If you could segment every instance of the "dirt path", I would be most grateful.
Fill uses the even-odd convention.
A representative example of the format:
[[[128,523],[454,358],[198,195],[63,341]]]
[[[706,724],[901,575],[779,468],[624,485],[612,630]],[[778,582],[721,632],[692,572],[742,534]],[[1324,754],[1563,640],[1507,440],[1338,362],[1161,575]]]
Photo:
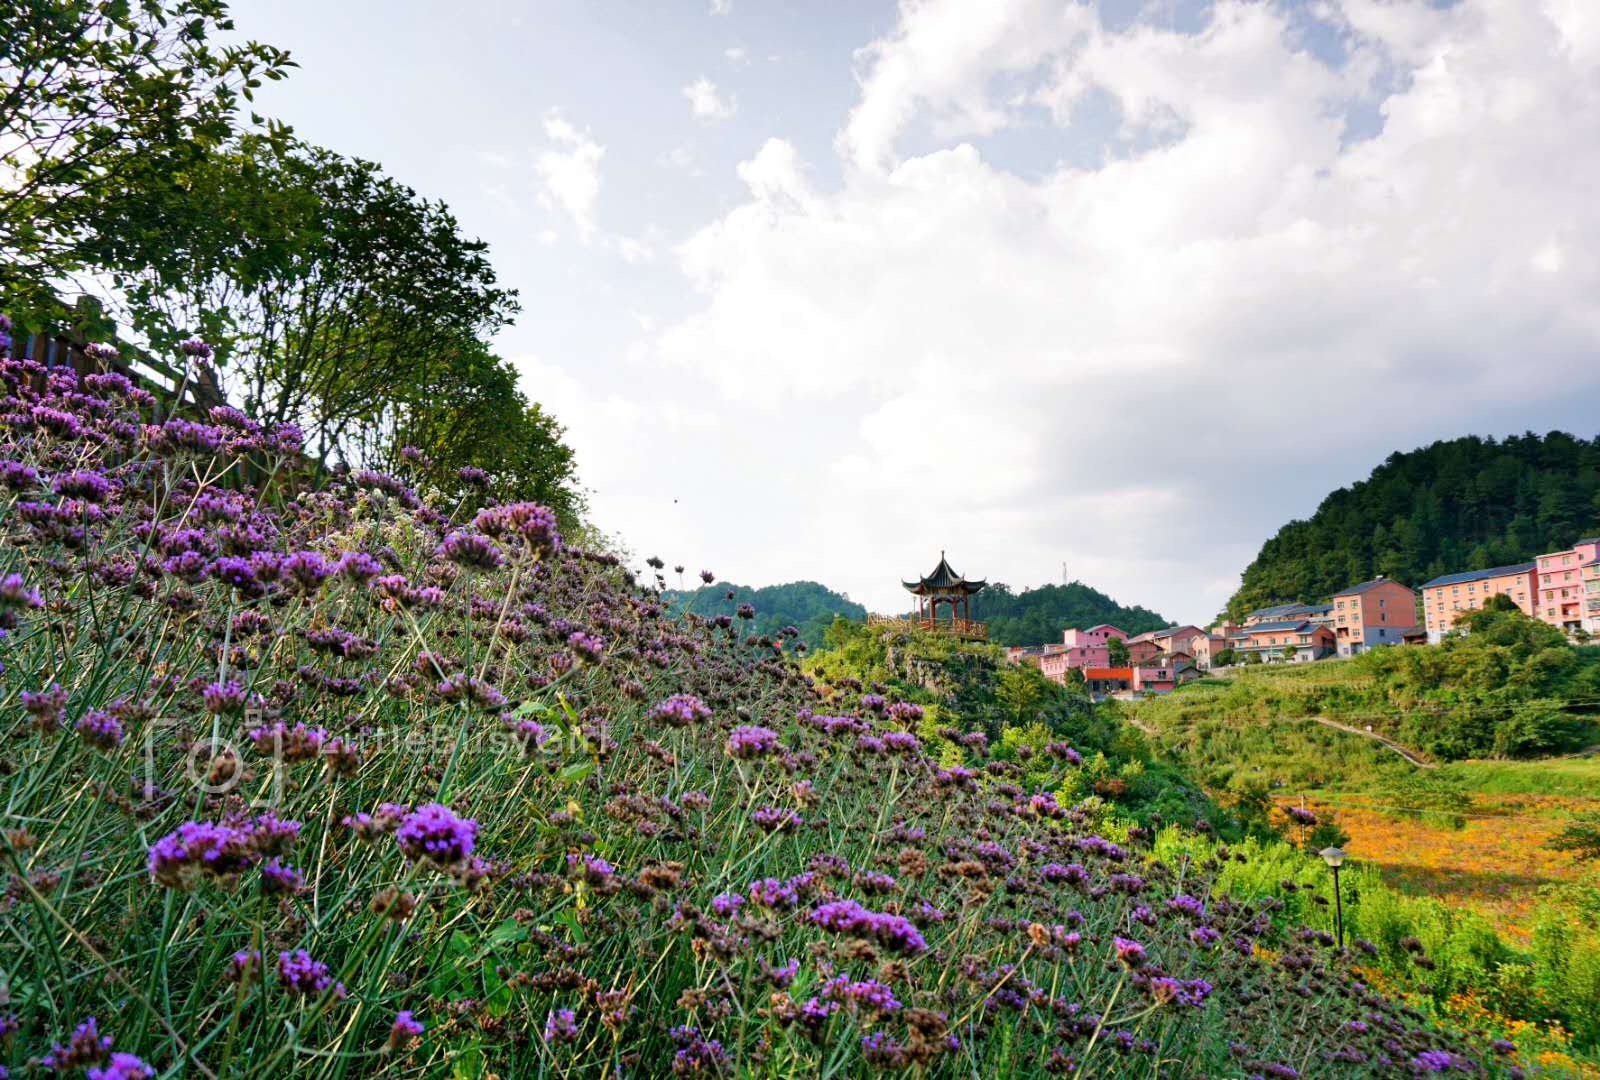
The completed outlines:
[[[1335,729],[1374,740],[1395,752],[1417,767],[1430,769],[1437,768],[1437,764],[1420,758],[1414,752],[1386,737],[1365,729],[1335,721],[1325,717],[1316,716],[1308,718],[1318,723]]]

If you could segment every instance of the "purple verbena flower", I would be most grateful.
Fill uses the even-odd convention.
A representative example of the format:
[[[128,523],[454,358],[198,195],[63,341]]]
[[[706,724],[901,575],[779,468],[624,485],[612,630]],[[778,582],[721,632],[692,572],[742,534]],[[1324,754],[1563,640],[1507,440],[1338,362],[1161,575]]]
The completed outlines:
[[[412,1040],[419,1036],[426,1030],[424,1025],[415,1020],[410,1010],[399,1010],[391,1025],[386,1046],[393,1051],[409,1045]]]
[[[62,1073],[105,1061],[109,1057],[113,1043],[112,1036],[100,1034],[96,1017],[90,1016],[77,1026],[66,1044],[52,1043],[51,1051],[40,1059],[40,1064],[51,1071]]]
[[[85,1074],[86,1080],[145,1080],[155,1075],[155,1070],[135,1055],[127,1052],[115,1052],[110,1055],[110,1061],[103,1067],[97,1066],[88,1068]]]
[[[778,749],[778,736],[776,732],[766,727],[745,725],[733,728],[726,741],[725,750],[729,757],[744,760],[751,760],[771,753]]]
[[[98,749],[109,751],[115,748],[122,740],[124,732],[121,722],[108,711],[96,709],[87,713],[76,722],[75,729],[86,743]]]
[[[699,698],[689,694],[675,694],[657,703],[650,711],[651,718],[665,722],[672,727],[681,727],[711,718],[711,711]]]
[[[476,820],[459,818],[450,808],[436,802],[423,805],[407,815],[396,832],[396,840],[401,850],[408,858],[448,869],[464,863],[473,852],[477,830]]]
[[[326,964],[313,959],[304,948],[278,953],[278,975],[280,984],[289,992],[303,996],[318,995],[331,988],[337,998],[346,996],[343,984],[334,981]]]
[[[554,1045],[576,1041],[579,1035],[574,1011],[569,1008],[556,1008],[549,1011],[544,1029],[544,1038],[546,1043]]]

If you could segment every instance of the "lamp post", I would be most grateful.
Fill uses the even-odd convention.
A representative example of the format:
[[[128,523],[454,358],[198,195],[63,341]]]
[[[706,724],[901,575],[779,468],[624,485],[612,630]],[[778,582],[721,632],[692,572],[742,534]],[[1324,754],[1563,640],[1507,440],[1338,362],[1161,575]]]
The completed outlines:
[[[1339,883],[1339,871],[1346,853],[1338,847],[1331,846],[1321,850],[1319,854],[1332,871],[1335,909],[1336,936],[1339,949],[1343,950],[1342,905],[1342,901]]]

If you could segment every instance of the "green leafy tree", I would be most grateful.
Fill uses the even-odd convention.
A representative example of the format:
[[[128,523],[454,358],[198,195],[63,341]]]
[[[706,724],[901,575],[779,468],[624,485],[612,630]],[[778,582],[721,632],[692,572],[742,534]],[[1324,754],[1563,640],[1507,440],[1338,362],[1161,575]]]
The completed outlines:
[[[394,446],[396,434],[453,411],[444,394],[462,394],[479,405],[498,394],[493,423],[526,405],[504,391],[507,381],[481,345],[519,311],[515,293],[498,287],[485,243],[465,237],[448,208],[391,179],[375,165],[304,144],[246,136],[191,160],[154,193],[135,189],[106,197],[106,218],[128,225],[86,248],[98,264],[109,268],[136,330],[157,346],[198,331],[218,345],[218,381],[229,399],[263,422],[296,422],[321,455],[354,462],[370,461]],[[171,245],[174,232],[188,238],[184,245]],[[145,226],[152,214],[167,227]]]
[[[75,275],[105,269],[85,249],[108,241],[122,222],[105,216],[107,200],[162,188],[173,173],[190,167],[235,134],[238,108],[266,80],[280,79],[292,65],[286,52],[254,41],[219,46],[216,39],[234,28],[224,3],[219,0],[142,0],[138,3],[91,0],[20,0],[0,6],[0,171],[8,177],[0,192],[0,306],[32,330],[62,318],[59,294],[70,289]],[[268,125],[276,137],[284,129]]]
[[[1321,810],[1317,823],[1310,828],[1305,835],[1303,846],[1308,852],[1319,852],[1328,847],[1345,848],[1350,842],[1351,836],[1338,822],[1331,812]]]
[[[1109,665],[1113,667],[1123,667],[1128,666],[1130,659],[1130,652],[1125,642],[1118,638],[1112,637],[1107,639],[1107,652]]]
[[[1033,714],[1050,693],[1051,684],[1036,667],[1030,664],[1020,664],[1001,669],[997,677],[996,696],[1000,703],[1011,712],[1014,721],[1020,723]]]
[[[1578,859],[1585,861],[1600,861],[1600,815],[1590,815],[1589,817],[1572,822],[1565,827],[1550,840],[1548,846],[1556,850],[1572,852]]]
[[[1002,645],[1025,645],[1059,641],[1063,629],[1108,623],[1133,634],[1167,627],[1171,622],[1158,613],[1142,607],[1121,605],[1107,595],[1079,581],[1064,585],[1050,585],[1014,592],[1004,583],[993,583],[971,599],[972,618],[986,623],[989,641]]]
[[[419,366],[417,374],[422,381],[405,384],[390,402],[395,421],[388,464],[399,469],[399,448],[416,447],[430,459],[420,471],[432,485],[444,491],[457,491],[468,499],[486,497],[501,501],[531,499],[555,509],[567,531],[577,526],[585,505],[577,479],[575,455],[565,440],[565,429],[538,405],[529,402],[518,387],[515,369],[476,339],[464,336],[454,348],[434,354],[435,363]],[[475,467],[488,473],[488,489],[481,492],[460,478],[461,468]]]
[[[676,610],[706,617],[734,614],[738,605],[748,603],[756,610],[750,629],[755,634],[776,635],[789,625],[800,630],[800,637],[809,649],[820,648],[837,618],[865,623],[867,612],[863,606],[816,582],[800,581],[759,588],[724,584],[706,585],[691,591],[669,590],[665,595]],[[731,591],[735,594],[730,600],[726,594]]]
[[[1243,574],[1240,588],[1226,605],[1230,617],[1283,600],[1317,601],[1348,585],[1382,573],[1413,586],[1443,573],[1526,561],[1600,531],[1600,438],[1579,438],[1561,431],[1541,435],[1530,433],[1501,440],[1470,436],[1391,455],[1362,481],[1328,494],[1309,520],[1289,522],[1265,542]]]

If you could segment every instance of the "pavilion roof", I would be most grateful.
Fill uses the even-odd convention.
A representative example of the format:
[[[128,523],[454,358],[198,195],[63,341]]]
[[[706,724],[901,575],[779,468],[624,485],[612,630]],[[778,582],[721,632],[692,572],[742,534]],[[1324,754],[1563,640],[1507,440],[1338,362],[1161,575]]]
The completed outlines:
[[[902,582],[903,586],[912,593],[918,595],[941,594],[958,594],[971,595],[986,587],[986,580],[969,581],[952,569],[942,550],[940,560],[933,570],[916,582]]]

